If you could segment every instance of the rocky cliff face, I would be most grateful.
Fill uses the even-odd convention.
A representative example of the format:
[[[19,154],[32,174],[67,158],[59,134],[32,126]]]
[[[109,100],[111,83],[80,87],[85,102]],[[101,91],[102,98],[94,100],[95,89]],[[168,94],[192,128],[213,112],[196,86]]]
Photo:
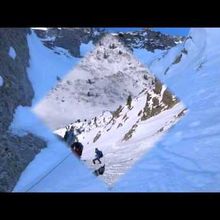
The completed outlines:
[[[0,131],[1,133],[7,130],[12,120],[15,108],[19,105],[26,106],[30,106],[34,93],[26,72],[26,69],[28,65],[29,53],[27,44],[26,39],[26,34],[28,34],[28,30],[24,29],[16,29],[8,28],[10,29],[1,28],[0,31],[0,75],[2,76],[4,83],[0,88],[0,95],[1,99],[0,106],[1,121],[0,122]],[[13,59],[9,54],[10,48],[13,48],[17,56]]]
[[[184,39],[184,37],[179,37],[162,34],[162,33],[154,31],[148,28],[139,31],[123,33],[119,33],[117,34],[121,41],[128,47],[132,50],[133,49],[143,48],[149,51],[154,52],[155,49],[165,50],[175,46],[179,43],[181,43]]]
[[[45,142],[32,134],[21,137],[11,134],[8,129],[12,121],[15,110],[19,105],[24,106],[31,106],[32,100],[34,96],[34,92],[27,75],[26,69],[29,63],[29,52],[26,37],[29,32],[29,29],[17,28],[0,28],[0,75],[3,80],[2,86],[0,88],[0,95],[1,99],[0,106],[0,179],[0,191],[11,191],[15,185],[21,173],[28,164],[40,150],[41,148],[46,146]]]
[[[91,40],[96,41],[97,37],[102,35],[102,31],[96,31],[92,28],[50,28],[46,29],[34,29],[34,30],[38,37],[42,40],[43,44],[51,49],[55,48],[56,47],[60,47],[66,49],[72,56],[77,57],[81,57],[80,51],[80,47],[81,43],[85,43],[86,44]]]
[[[71,55],[77,57],[81,57],[80,51],[80,47],[81,43],[87,44],[90,40],[94,44],[99,43],[101,38],[105,36],[107,33],[105,29],[97,28],[50,28],[42,29],[38,29],[34,29],[35,33],[40,37],[44,45],[52,49],[55,47],[60,47],[68,50]],[[114,35],[119,37],[120,41],[124,43],[124,47],[125,46],[132,50],[135,48],[143,48],[149,51],[154,52],[155,49],[165,50],[170,48],[180,43],[184,40],[184,37],[180,37],[167,35],[152,30],[148,28],[142,30],[133,32],[124,32],[114,33]]]

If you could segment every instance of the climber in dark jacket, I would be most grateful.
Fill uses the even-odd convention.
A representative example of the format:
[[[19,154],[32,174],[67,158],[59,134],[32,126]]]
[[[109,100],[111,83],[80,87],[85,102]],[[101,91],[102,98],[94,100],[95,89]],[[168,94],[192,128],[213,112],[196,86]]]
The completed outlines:
[[[71,148],[72,152],[78,156],[80,159],[83,151],[83,147],[82,143],[78,142],[74,142],[71,146]]]
[[[93,158],[93,162],[95,165],[96,160],[101,164],[100,158],[104,157],[103,156],[103,155],[102,151],[98,150],[98,148],[95,148],[95,151],[96,155],[94,160]]]
[[[64,134],[64,139],[70,147],[77,139],[77,138],[74,132],[74,127],[71,127],[71,129],[66,131],[65,136]]]

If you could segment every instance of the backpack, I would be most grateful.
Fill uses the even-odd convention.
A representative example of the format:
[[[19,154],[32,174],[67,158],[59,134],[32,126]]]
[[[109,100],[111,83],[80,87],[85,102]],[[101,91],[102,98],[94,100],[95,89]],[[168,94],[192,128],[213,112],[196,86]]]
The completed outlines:
[[[80,149],[82,151],[83,150],[83,146],[80,142],[76,142],[75,147],[76,145],[76,148]]]
[[[82,154],[82,150],[78,148],[77,149],[76,147],[75,152],[80,158]]]
[[[102,158],[103,156],[103,155],[102,151],[99,151],[98,154],[99,158]]]
[[[68,131],[66,131],[64,137],[65,142],[66,141],[68,136]]]

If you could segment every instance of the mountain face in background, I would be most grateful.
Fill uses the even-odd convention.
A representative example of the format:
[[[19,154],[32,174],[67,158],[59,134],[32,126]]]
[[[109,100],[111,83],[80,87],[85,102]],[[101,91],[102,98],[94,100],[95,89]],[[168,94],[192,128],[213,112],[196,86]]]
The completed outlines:
[[[34,30],[37,35],[42,41],[45,46],[51,49],[55,48],[56,47],[60,47],[67,50],[72,56],[77,57],[81,57],[80,52],[80,47],[81,43],[85,43],[86,44],[93,39],[94,41],[94,32],[92,28],[48,28],[38,29],[39,28],[35,29]]]
[[[148,51],[153,52],[157,49],[158,50],[166,50],[171,48],[177,45],[178,44],[183,42],[184,38],[185,37],[181,37],[166,35],[159,32],[154,31],[150,29],[143,29],[143,30],[131,32],[119,33],[117,35],[122,42],[128,47],[132,50],[135,49],[144,49]]]
[[[103,37],[109,33],[103,28],[46,28],[40,29],[42,28],[35,28],[34,30],[37,35],[42,41],[44,45],[51,49],[56,47],[60,47],[66,49],[72,56],[77,57],[81,57],[80,51],[80,47],[81,43],[86,44],[91,41],[95,45]],[[139,31],[129,32],[124,32],[114,33],[115,36],[118,36],[120,41],[123,42],[126,47],[132,50],[135,49],[145,49],[152,52],[156,49],[162,50],[166,50],[171,48],[184,41],[184,37],[181,37],[166,35],[147,28]]]
[[[166,100],[171,106],[173,101],[172,96],[167,89],[163,90],[160,81],[153,76],[139,61],[135,59],[130,49],[124,46],[125,44],[120,41],[120,37],[114,34],[105,34],[96,44],[95,49],[85,56],[79,63],[62,81],[58,82],[57,86],[51,90],[47,96],[33,109],[46,123],[52,130],[60,128],[74,121],[87,119],[88,120],[107,110],[114,111],[120,105],[125,103],[129,95],[133,97],[137,96],[142,91],[146,89],[148,90],[153,88],[154,93],[159,95],[165,91],[166,98],[161,97],[162,100]],[[156,107],[159,102],[157,98],[148,96],[148,102],[153,102]],[[155,111],[159,112],[163,109],[158,106]],[[147,112],[147,106],[147,102],[145,111]]]

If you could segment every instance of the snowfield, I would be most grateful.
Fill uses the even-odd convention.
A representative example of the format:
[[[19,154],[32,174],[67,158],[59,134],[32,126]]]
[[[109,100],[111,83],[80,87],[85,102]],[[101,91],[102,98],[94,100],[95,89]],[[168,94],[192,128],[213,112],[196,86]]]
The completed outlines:
[[[140,123],[130,141],[121,141],[121,136],[119,136],[122,132],[115,126],[109,134],[100,138],[95,145],[89,145],[87,151],[85,143],[85,151],[81,159],[89,160],[89,166],[93,167],[91,161],[94,157],[95,146],[103,151],[105,156],[104,158],[104,162],[106,166],[106,170],[103,176],[103,180],[109,185],[115,184],[115,183],[121,175],[125,174],[127,170],[131,168],[133,164],[139,160],[142,156],[154,146],[156,142],[160,140],[169,128],[175,124],[179,120],[175,117],[183,110],[184,107],[181,103],[170,110],[165,111],[162,113],[144,122]],[[165,124],[166,126],[162,132],[159,131]],[[91,148],[94,149],[91,154]]]

